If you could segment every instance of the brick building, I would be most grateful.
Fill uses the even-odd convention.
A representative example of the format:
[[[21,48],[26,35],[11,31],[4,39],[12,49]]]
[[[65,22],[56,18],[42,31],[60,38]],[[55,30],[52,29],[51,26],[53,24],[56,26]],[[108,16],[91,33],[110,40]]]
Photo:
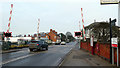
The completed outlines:
[[[38,34],[39,37],[42,38],[47,38],[52,41],[55,42],[56,42],[57,38],[60,38],[55,30],[50,29],[50,32],[46,33],[43,32]],[[37,37],[37,34],[34,34],[34,37]]]
[[[50,32],[48,33],[49,37],[49,39],[53,41],[54,42],[56,42],[57,38],[57,32],[54,30],[50,29]]]
[[[42,32],[44,33],[39,33],[38,36],[41,38],[46,38],[50,39],[50,36],[46,33]],[[37,35],[38,34],[34,34],[34,37],[37,37]]]

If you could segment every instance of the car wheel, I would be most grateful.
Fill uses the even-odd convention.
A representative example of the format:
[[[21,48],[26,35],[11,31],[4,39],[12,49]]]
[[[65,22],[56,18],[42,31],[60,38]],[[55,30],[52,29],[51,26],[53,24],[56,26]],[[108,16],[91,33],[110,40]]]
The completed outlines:
[[[48,50],[48,47],[46,47],[46,50]]]
[[[31,51],[33,51],[33,49],[28,49]]]

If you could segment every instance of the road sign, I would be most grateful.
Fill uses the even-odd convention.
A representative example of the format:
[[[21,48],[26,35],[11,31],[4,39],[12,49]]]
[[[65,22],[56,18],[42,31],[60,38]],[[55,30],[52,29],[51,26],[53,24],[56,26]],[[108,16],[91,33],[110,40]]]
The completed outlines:
[[[119,2],[119,0],[100,0],[100,3],[103,4],[118,4]]]
[[[111,38],[112,46],[113,47],[118,47],[118,42],[117,38]]]
[[[81,32],[75,32],[75,36],[81,36]]]

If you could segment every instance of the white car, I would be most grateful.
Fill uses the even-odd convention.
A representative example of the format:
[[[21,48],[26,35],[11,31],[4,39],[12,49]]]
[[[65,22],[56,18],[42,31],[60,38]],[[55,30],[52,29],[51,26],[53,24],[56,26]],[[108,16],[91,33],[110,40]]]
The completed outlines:
[[[66,45],[66,42],[62,41],[61,44],[62,45]]]
[[[55,44],[55,42],[52,42],[52,44]]]

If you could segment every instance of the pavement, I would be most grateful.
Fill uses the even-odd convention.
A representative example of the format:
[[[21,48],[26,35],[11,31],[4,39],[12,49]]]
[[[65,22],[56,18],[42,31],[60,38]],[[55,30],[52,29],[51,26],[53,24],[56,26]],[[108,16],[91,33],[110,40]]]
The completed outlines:
[[[105,66],[112,67],[115,66],[111,64],[107,61],[101,58],[96,55],[92,55],[89,53],[81,49],[82,50],[80,50],[78,45],[80,44],[76,44],[75,46],[68,54],[64,59],[59,66],[62,68],[62,67],[67,66],[103,66],[101,67]]]

